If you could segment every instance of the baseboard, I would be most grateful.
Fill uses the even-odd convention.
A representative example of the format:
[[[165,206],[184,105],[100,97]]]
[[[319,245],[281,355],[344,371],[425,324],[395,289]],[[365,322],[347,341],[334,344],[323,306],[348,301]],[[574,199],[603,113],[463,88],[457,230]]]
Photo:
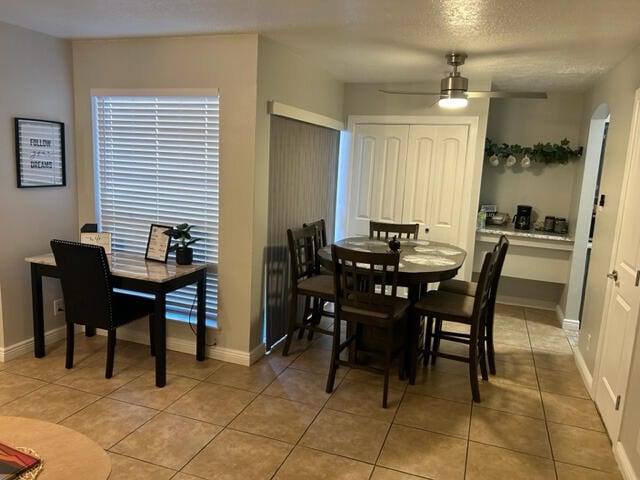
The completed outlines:
[[[585,361],[579,349],[574,347],[574,358],[578,369],[580,373],[586,388],[592,400],[594,396],[593,387],[593,378],[591,372],[589,371]]]
[[[562,319],[562,326],[564,330],[578,331],[580,326],[580,324],[579,320],[568,319],[564,318],[566,319]]]
[[[639,480],[638,476],[634,470],[632,465],[628,457],[625,449],[622,443],[619,441],[614,445],[613,450],[614,456],[617,462],[622,475],[625,480]]]
[[[0,349],[0,362],[6,362],[28,353],[33,353],[34,349],[34,339],[31,338]],[[49,345],[66,338],[66,325],[45,332],[45,345]]]
[[[263,356],[265,351],[265,345],[261,344],[257,347],[249,352],[223,347],[216,345],[209,345],[205,347],[205,357],[213,359],[245,366],[249,366]],[[196,344],[195,340],[188,340],[171,337],[167,337],[166,342],[167,349],[189,354],[194,354],[196,349]],[[129,341],[145,345],[150,345],[147,331],[139,331],[124,328],[118,330],[118,339]],[[106,331],[98,330],[97,334],[102,335],[106,335]]]

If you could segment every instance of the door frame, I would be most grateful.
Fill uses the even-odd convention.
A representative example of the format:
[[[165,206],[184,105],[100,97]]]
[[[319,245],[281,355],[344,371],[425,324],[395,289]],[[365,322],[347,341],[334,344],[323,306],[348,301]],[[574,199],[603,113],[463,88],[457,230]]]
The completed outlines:
[[[640,152],[640,88],[635,91],[633,106],[633,114],[631,123],[623,177],[622,188],[617,212],[612,253],[607,271],[610,272],[615,268],[618,252],[625,201],[632,182],[630,174],[632,169],[633,159],[632,154],[636,148]],[[592,385],[593,385],[592,399],[596,398],[598,388],[602,388],[600,380],[603,358],[603,350],[606,333],[610,323],[608,316],[609,309],[611,304],[614,282],[608,281],[605,293],[605,299],[602,312],[602,319],[599,332],[595,361],[595,366]],[[626,400],[633,354],[629,360],[629,365],[624,367],[630,369],[624,381],[624,385],[621,392],[620,414],[616,424],[609,435],[614,444],[618,440],[622,419],[626,406]],[[632,353],[638,342],[638,321],[637,320],[632,349]]]
[[[470,192],[469,199],[463,206],[462,219],[460,238],[466,239],[465,244],[461,246],[467,251],[467,256],[458,278],[462,277],[466,280],[471,280],[475,242],[477,205],[473,205],[474,199],[477,204],[479,199],[484,151],[484,141],[482,145],[482,155],[479,150],[478,140],[479,116],[467,115],[452,115],[442,116],[430,115],[426,116],[414,115],[349,115],[347,120],[348,142],[348,156],[339,160],[349,163],[353,157],[355,145],[353,140],[356,124],[367,124],[420,125],[467,125],[469,133],[466,157],[469,170],[465,176],[463,190]],[[351,169],[339,164],[338,192],[348,199],[351,194]],[[344,222],[344,225],[336,225],[336,232],[345,231],[347,211],[343,211],[340,216],[336,211],[336,222]],[[339,187],[344,185],[344,191]],[[342,178],[341,173],[347,177]]]

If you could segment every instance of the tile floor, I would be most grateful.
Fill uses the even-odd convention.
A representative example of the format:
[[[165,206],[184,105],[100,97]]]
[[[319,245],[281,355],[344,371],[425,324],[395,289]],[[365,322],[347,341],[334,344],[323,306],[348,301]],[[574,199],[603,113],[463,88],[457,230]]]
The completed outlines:
[[[112,479],[175,479],[366,479],[377,480],[444,479],[516,479],[599,480],[620,479],[607,435],[574,365],[571,344],[564,332],[556,326],[554,312],[499,305],[496,321],[497,376],[481,384],[482,404],[472,404],[465,364],[439,359],[436,366],[420,370],[416,386],[394,379],[391,384],[389,409],[381,409],[381,377],[358,370],[341,369],[334,394],[324,393],[330,346],[329,337],[294,342],[290,357],[276,352],[249,368],[211,360],[196,362],[192,356],[173,352],[168,353],[168,384],[163,390],[154,387],[153,361],[144,346],[125,342],[118,343],[115,376],[110,380],[104,380],[105,337],[86,338],[79,335],[76,341],[76,367],[69,371],[64,369],[64,343],[50,346],[46,357],[38,360],[29,355],[0,365],[0,415],[27,416],[64,424],[91,437],[109,452],[112,459]]]

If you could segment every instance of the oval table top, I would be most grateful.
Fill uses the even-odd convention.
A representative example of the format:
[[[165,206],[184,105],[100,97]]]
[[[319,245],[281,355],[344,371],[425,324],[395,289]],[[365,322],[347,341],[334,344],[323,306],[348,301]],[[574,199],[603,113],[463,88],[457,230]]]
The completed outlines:
[[[0,441],[12,447],[26,447],[35,451],[44,463],[42,470],[37,477],[38,480],[71,479],[96,480],[106,480],[111,473],[111,460],[107,453],[95,442],[86,436],[67,427],[49,422],[30,418],[7,416],[0,416]]]
[[[448,244],[426,240],[401,239],[398,283],[405,286],[423,283],[431,283],[446,280],[454,277],[466,258],[466,251],[456,246]],[[338,246],[360,251],[382,253],[389,251],[388,242],[383,240],[370,239],[365,236],[356,236],[334,242]],[[326,268],[332,269],[331,247],[327,246],[318,251],[319,259]]]

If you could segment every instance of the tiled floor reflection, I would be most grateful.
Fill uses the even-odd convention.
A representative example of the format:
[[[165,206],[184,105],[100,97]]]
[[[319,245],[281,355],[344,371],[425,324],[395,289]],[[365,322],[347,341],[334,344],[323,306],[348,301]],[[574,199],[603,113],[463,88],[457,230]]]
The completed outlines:
[[[110,480],[284,479],[417,480],[550,479],[621,479],[602,422],[582,383],[572,355],[575,331],[568,336],[557,324],[554,312],[500,305],[497,309],[496,325],[497,375],[481,385],[482,403],[472,404],[466,365],[442,359],[433,367],[421,368],[415,386],[394,378],[390,380],[389,409],[380,408],[382,376],[358,370],[340,369],[332,395],[324,392],[330,354],[328,337],[293,342],[291,355],[283,358],[278,350],[250,368],[211,360],[196,362],[193,356],[172,352],[168,356],[168,383],[164,389],[154,388],[153,362],[146,347],[122,341],[117,344],[115,376],[104,380],[105,337],[76,337],[76,368],[64,370],[64,344],[50,345],[47,357],[38,360],[29,355],[0,365],[0,415],[20,415],[56,422],[88,435],[109,452],[113,461]]]

